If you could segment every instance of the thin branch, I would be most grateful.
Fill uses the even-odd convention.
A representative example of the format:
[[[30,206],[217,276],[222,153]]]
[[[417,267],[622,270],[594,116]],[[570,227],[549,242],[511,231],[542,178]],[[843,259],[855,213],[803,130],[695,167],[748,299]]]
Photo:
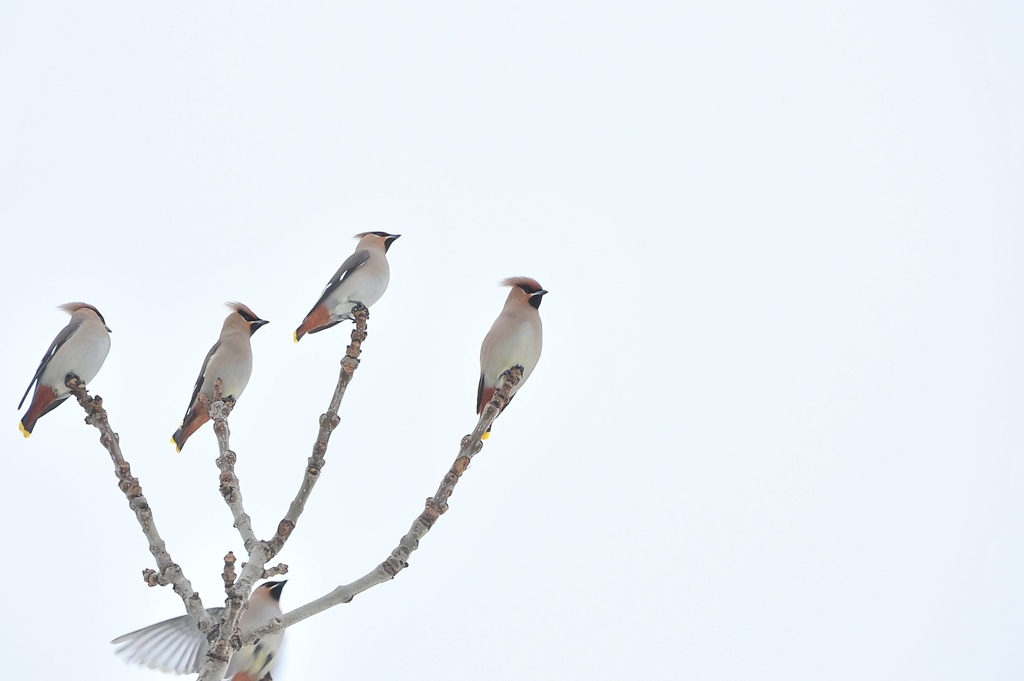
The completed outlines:
[[[78,377],[70,373],[66,378],[65,383],[87,414],[85,421],[100,431],[100,442],[108,451],[114,464],[119,489],[124,493],[149,544],[149,549],[156,561],[158,570],[146,569],[143,573],[146,583],[151,586],[172,584],[173,589],[181,598],[187,611],[198,624],[200,630],[207,633],[216,625],[203,605],[198,593],[194,592],[181,567],[173,561],[156,527],[152,510],[142,490],[139,480],[132,475],[130,466],[121,453],[118,434],[112,430],[100,396],[90,397],[85,383]]]
[[[220,492],[232,513],[234,527],[238,530],[247,553],[251,554],[257,545],[258,541],[252,527],[251,518],[245,511],[238,477],[235,472],[236,455],[229,447],[230,432],[227,419],[234,406],[235,402],[232,398],[222,399],[221,392],[222,386],[221,379],[217,378],[214,383],[214,400],[209,406],[209,412],[217,439],[220,454],[215,463],[221,472],[219,479]],[[206,397],[200,394],[200,400]]]
[[[357,595],[373,587],[391,580],[408,565],[408,557],[417,549],[422,538],[448,509],[448,501],[456,485],[474,457],[483,447],[482,436],[508,402],[510,393],[522,379],[523,367],[517,366],[502,374],[502,382],[491,401],[484,410],[474,430],[462,439],[459,453],[435,494],[426,500],[424,511],[416,518],[411,527],[388,557],[373,570],[350,584],[340,586],[324,596],[298,608],[256,629],[242,633],[241,638],[243,645],[248,645],[263,637],[281,630],[336,605],[350,602]]]
[[[338,410],[354,372],[358,368],[361,345],[367,337],[368,310],[361,304],[352,310],[355,326],[351,334],[351,343],[342,359],[338,382],[327,411],[320,418],[320,428],[298,492],[272,539],[268,541],[255,541],[251,548],[246,545],[250,557],[232,586],[226,589],[227,597],[219,622],[220,634],[213,639],[207,653],[198,681],[221,681],[231,654],[243,645],[238,629],[238,619],[246,604],[254,582],[267,574],[266,565],[281,550],[293,531],[325,464],[325,457],[331,434],[339,423]],[[283,568],[287,571],[287,566],[280,565],[269,572]],[[226,431],[226,413],[221,417]],[[222,459],[226,448],[226,433],[225,444],[222,448]],[[211,417],[215,404],[211,406]]]
[[[280,575],[288,574],[289,566],[283,563],[279,563],[278,565],[265,569],[260,579],[268,579]]]
[[[358,368],[362,342],[366,341],[368,310],[359,304],[353,311],[355,326],[351,334],[351,342],[342,358],[338,381],[327,411],[321,415],[319,421],[320,425],[318,435],[298,492],[270,542],[268,560],[279,552],[293,531],[325,464],[325,457],[331,435],[340,422],[338,411],[354,372]]]

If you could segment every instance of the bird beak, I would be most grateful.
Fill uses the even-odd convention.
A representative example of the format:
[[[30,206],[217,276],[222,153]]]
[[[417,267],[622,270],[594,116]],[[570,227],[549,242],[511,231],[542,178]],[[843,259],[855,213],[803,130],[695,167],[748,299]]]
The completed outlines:
[[[254,330],[261,327],[269,323],[269,321],[260,319],[250,323]]]

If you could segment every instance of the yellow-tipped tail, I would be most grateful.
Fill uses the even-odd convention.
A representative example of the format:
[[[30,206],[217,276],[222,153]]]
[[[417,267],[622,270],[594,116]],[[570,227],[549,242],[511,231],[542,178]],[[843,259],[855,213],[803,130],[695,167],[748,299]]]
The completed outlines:
[[[489,432],[485,432],[482,436],[482,440],[485,440],[489,438],[490,437],[490,433]]]
[[[30,438],[31,434],[25,427],[23,423],[19,421],[19,429],[22,434],[25,438]]]
[[[170,443],[174,445],[175,447],[176,452],[179,453],[181,452],[181,448],[178,445],[174,438],[174,434],[170,439]]]
[[[299,343],[299,339],[297,331],[296,331],[294,332],[293,333],[293,340],[295,344]]]

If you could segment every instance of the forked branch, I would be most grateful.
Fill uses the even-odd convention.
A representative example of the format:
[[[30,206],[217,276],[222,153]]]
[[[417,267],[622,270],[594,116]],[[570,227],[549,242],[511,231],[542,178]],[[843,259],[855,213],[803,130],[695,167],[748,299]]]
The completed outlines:
[[[226,588],[227,596],[224,609],[221,613],[219,635],[212,641],[203,664],[199,681],[218,681],[222,678],[232,652],[244,645],[238,634],[238,619],[247,601],[255,581],[268,575],[281,574],[287,570],[287,566],[280,564],[267,570],[266,566],[281,550],[292,533],[326,462],[325,457],[331,434],[339,423],[338,410],[355,371],[358,367],[362,344],[367,336],[368,309],[360,305],[352,311],[355,326],[351,333],[351,342],[342,358],[338,381],[327,411],[320,417],[318,434],[298,491],[271,540],[256,541],[254,535],[251,549],[246,539],[249,558],[233,585]],[[228,493],[224,495],[230,506],[229,494],[236,496],[236,505],[231,507],[238,526],[239,513],[248,522],[248,515],[244,514],[237,479],[234,474],[234,454],[227,447],[228,430],[226,418],[230,410],[221,399],[211,404],[211,417],[216,411],[223,434],[218,429],[218,440],[221,444],[221,457],[217,462],[222,471],[222,494],[226,480]]]
[[[501,384],[491,401],[484,410],[474,430],[462,439],[459,453],[434,495],[426,500],[424,510],[414,521],[410,529],[399,541],[398,545],[385,560],[368,573],[350,584],[340,586],[324,596],[293,610],[261,627],[242,633],[241,638],[243,645],[252,643],[258,639],[281,630],[336,605],[350,602],[357,595],[373,587],[391,580],[407,566],[411,553],[417,549],[422,538],[448,509],[448,501],[456,485],[474,457],[483,447],[482,436],[500,412],[507,405],[511,392],[522,379],[523,369],[519,365],[502,374]]]

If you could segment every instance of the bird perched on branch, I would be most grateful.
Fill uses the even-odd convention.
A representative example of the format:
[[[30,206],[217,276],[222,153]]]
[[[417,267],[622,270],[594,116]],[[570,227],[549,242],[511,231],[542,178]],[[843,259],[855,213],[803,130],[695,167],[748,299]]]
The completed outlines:
[[[71,320],[58,334],[49,346],[19,404],[19,410],[35,384],[35,392],[29,407],[19,423],[20,430],[26,438],[30,436],[38,419],[61,404],[71,393],[64,383],[69,373],[77,376],[87,384],[96,376],[110,349],[110,330],[106,325],[103,317],[95,307],[81,302],[72,302],[59,307],[71,315]]]
[[[355,234],[359,241],[353,254],[346,259],[328,283],[319,299],[295,331],[293,337],[296,343],[307,333],[317,333],[352,317],[351,313],[355,305],[359,303],[368,308],[379,300],[387,289],[390,273],[386,253],[391,245],[400,235],[377,231]]]
[[[115,638],[111,643],[120,646],[115,652],[128,662],[175,674],[197,674],[208,649],[207,637],[199,630],[194,619],[189,614],[161,622]],[[234,681],[270,681],[270,675],[282,644],[284,635],[283,631],[262,637],[257,643],[243,647],[232,655],[224,678]],[[262,626],[281,616],[280,597],[286,580],[263,583],[252,592],[248,607],[239,617],[239,627],[242,631]],[[217,619],[224,608],[208,608],[211,616]]]
[[[526,277],[514,277],[502,280],[501,285],[511,287],[503,309],[489,330],[482,343],[480,356],[481,372],[478,388],[476,413],[480,414],[493,397],[503,372],[517,365],[524,367],[522,379],[512,391],[510,399],[527,380],[538,362],[542,348],[542,327],[539,309],[543,296],[548,293],[536,280]],[[491,427],[482,437],[487,438]]]
[[[251,375],[252,367],[251,335],[258,329],[269,322],[260,318],[246,306],[238,302],[227,304],[233,310],[225,319],[218,341],[211,348],[204,361],[187,410],[181,425],[171,439],[179,453],[188,438],[200,427],[209,420],[209,404],[214,399],[214,384],[218,377],[221,381],[221,397],[237,400],[245,389]]]

